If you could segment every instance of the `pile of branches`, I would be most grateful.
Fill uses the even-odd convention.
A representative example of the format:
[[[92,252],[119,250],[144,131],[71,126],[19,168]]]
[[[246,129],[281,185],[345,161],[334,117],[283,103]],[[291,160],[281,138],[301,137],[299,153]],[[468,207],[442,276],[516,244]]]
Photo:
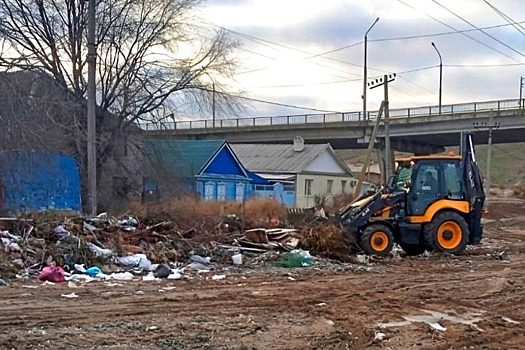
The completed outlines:
[[[299,246],[303,249],[309,251],[312,255],[320,257],[348,262],[352,261],[351,254],[356,251],[357,246],[353,237],[348,231],[347,229],[336,223],[332,222],[321,222],[305,225],[300,231],[302,238]]]

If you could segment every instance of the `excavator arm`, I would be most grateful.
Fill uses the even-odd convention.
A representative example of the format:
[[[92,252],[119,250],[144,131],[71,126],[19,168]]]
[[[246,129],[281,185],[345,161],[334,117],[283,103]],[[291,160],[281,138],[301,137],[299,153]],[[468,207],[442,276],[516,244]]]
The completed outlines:
[[[468,219],[469,229],[471,234],[469,243],[474,244],[478,244],[481,240],[483,232],[483,228],[481,222],[481,217],[486,196],[483,187],[483,179],[478,165],[476,161],[473,141],[471,132],[462,132],[461,135],[460,151],[462,159],[461,163],[462,173],[464,178],[466,197],[470,204],[471,208]]]

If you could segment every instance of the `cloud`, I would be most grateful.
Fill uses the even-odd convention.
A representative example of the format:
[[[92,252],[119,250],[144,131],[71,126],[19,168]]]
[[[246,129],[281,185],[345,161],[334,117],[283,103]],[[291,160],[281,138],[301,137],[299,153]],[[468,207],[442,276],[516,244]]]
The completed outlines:
[[[459,30],[466,30],[472,27],[441,7],[430,1],[402,0],[422,12],[403,5],[400,1],[382,0],[336,0],[325,2],[289,0],[209,1],[205,12],[210,21],[251,37],[235,34],[244,44],[238,54],[244,64],[242,71],[253,71],[236,76],[235,89],[246,91],[247,96],[289,104],[303,105],[321,109],[358,111],[362,109],[363,35],[377,17],[381,18],[369,34],[368,53],[368,77],[376,77],[388,72],[400,73],[390,90],[391,106],[398,107],[437,104],[439,77],[439,57],[430,43],[434,41],[443,58],[443,103],[456,103],[517,97],[519,76],[524,73],[525,65],[482,68],[476,65],[525,63],[524,57],[480,32],[464,33],[475,40],[460,34],[454,34],[429,37],[415,37],[420,35],[448,32],[453,30],[428,17],[425,13]],[[505,20],[483,2],[475,0],[437,0],[444,6],[477,26],[508,24]],[[525,37],[512,26],[495,29],[485,31],[523,54],[525,45]],[[494,2],[499,9],[517,20],[523,5],[520,1],[500,0]],[[288,108],[256,103],[252,106],[251,115],[273,115],[293,111]],[[377,109],[382,98],[381,88],[368,92],[368,109]],[[357,45],[321,57],[307,58],[312,55],[336,49],[351,44]],[[380,39],[415,36],[411,39],[376,41]],[[434,67],[425,70],[403,73],[425,67]],[[449,67],[460,65],[465,67]]]

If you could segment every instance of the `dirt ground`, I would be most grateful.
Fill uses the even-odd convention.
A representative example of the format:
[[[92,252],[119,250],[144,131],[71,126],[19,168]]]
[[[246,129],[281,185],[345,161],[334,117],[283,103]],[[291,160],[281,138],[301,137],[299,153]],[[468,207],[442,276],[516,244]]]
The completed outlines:
[[[365,264],[335,265],[294,269],[259,268],[221,271],[182,280],[111,282],[96,282],[71,288],[68,284],[44,285],[34,281],[15,282],[9,287],[0,287],[0,349],[276,349],[525,349],[525,212],[523,203],[498,203],[494,205],[485,228],[485,238],[482,245],[471,247],[461,256],[436,255],[402,258],[398,256]],[[226,278],[219,280],[210,279],[214,274],[225,274]],[[70,299],[61,296],[73,292],[79,297]]]

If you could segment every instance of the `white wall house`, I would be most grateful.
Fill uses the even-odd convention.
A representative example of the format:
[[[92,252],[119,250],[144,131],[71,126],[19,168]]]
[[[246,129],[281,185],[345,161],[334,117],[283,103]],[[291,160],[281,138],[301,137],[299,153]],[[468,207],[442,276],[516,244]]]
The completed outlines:
[[[243,165],[249,170],[273,183],[282,183],[286,190],[287,197],[283,200],[284,204],[290,207],[307,208],[314,206],[315,195],[326,196],[329,201],[335,195],[342,193],[352,193],[356,183],[356,178],[342,159],[337,155],[329,144],[305,144],[302,138],[296,137],[293,144],[231,144],[232,149]]]

